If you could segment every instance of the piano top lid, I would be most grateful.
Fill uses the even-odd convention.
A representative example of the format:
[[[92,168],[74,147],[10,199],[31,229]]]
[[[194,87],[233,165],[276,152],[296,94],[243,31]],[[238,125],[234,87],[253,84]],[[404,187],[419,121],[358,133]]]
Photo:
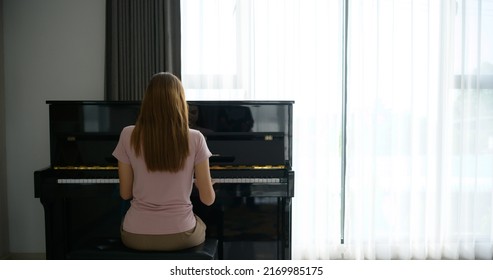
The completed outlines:
[[[225,104],[236,105],[287,105],[296,103],[292,100],[187,100],[188,103],[199,103],[203,105],[221,105]],[[93,105],[110,104],[138,104],[142,101],[117,101],[95,100],[47,100],[45,104],[56,104],[54,105],[63,104],[71,105],[78,104]]]
[[[112,104],[139,104],[142,102],[140,101],[116,101],[96,100],[46,100],[46,104],[61,105],[91,105]]]

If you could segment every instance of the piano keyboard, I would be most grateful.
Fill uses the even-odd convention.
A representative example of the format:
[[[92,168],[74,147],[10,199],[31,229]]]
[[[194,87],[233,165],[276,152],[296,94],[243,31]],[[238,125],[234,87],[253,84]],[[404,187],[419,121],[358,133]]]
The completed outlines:
[[[78,178],[74,179],[66,178],[64,179],[57,179],[57,184],[118,184],[120,179],[114,178]],[[280,183],[282,179],[278,178],[213,178],[214,183]]]
[[[218,183],[279,183],[281,182],[280,178],[212,178],[213,182]]]
[[[81,178],[73,179],[70,178],[66,179],[57,179],[57,183],[60,184],[115,184],[119,183],[119,179],[115,178]]]

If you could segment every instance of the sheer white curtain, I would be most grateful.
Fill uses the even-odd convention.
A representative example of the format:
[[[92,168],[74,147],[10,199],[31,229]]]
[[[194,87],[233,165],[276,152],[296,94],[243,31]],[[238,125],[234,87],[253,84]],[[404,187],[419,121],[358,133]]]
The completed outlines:
[[[454,85],[451,91],[452,98],[451,119],[452,141],[450,151],[450,159],[453,164],[450,168],[450,174],[451,181],[446,209],[458,217],[447,224],[447,228],[450,232],[446,237],[445,241],[451,245],[448,253],[454,257],[465,258],[493,259],[493,80],[493,14],[493,0],[488,0],[458,1],[455,32],[454,71]]]
[[[247,100],[294,100],[293,168],[296,174],[293,204],[293,259],[387,259],[492,258],[493,112],[491,69],[492,12],[491,1],[478,1],[422,0],[418,1],[364,0],[349,1],[347,152],[347,168],[345,202],[345,225],[341,225],[341,121],[342,117],[343,9],[341,0],[181,0],[182,22],[182,77],[188,100],[242,99]]]
[[[486,83],[487,64],[491,66],[493,52],[491,28],[486,26],[493,26],[492,1],[409,1],[350,1],[349,55],[348,76],[348,153],[346,211],[346,257],[357,259],[492,259],[493,195],[493,135],[491,79]]]
[[[295,173],[295,196],[293,200],[293,259],[328,257],[328,247],[337,245],[340,241],[340,154],[341,106],[341,10],[340,1],[314,0],[216,0],[182,0],[182,78],[188,100],[242,99],[247,100],[294,100],[293,169]]]

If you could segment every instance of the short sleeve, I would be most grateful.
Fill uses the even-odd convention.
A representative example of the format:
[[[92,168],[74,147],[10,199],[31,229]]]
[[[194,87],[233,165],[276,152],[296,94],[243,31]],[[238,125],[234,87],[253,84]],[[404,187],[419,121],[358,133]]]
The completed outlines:
[[[132,130],[133,127],[125,127],[120,134],[120,137],[116,147],[115,148],[112,154],[117,160],[127,164],[130,163],[130,159],[127,150],[130,146],[130,138]]]
[[[195,131],[196,141],[196,151],[195,156],[194,165],[196,165],[200,163],[209,158],[212,154],[209,149],[206,142],[205,138],[202,133],[198,132],[200,131]]]

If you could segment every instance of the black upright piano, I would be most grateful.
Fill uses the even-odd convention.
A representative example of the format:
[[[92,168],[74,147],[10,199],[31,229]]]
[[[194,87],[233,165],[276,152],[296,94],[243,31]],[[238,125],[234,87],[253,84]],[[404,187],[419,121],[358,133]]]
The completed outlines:
[[[291,202],[294,195],[294,172],[292,168],[292,123],[293,101],[188,101],[190,127],[202,131],[213,155],[210,159],[211,175],[215,181],[216,201],[212,206],[205,206],[199,200],[196,191],[192,192],[193,211],[203,219],[207,226],[207,237],[219,239],[219,259],[291,259]],[[35,197],[40,199],[45,213],[46,259],[66,259],[70,252],[92,238],[119,238],[120,221],[128,207],[128,202],[119,198],[117,161],[111,154],[117,143],[123,127],[134,124],[140,109],[140,102],[76,101],[47,101],[49,108],[50,146],[50,166],[34,172]]]

